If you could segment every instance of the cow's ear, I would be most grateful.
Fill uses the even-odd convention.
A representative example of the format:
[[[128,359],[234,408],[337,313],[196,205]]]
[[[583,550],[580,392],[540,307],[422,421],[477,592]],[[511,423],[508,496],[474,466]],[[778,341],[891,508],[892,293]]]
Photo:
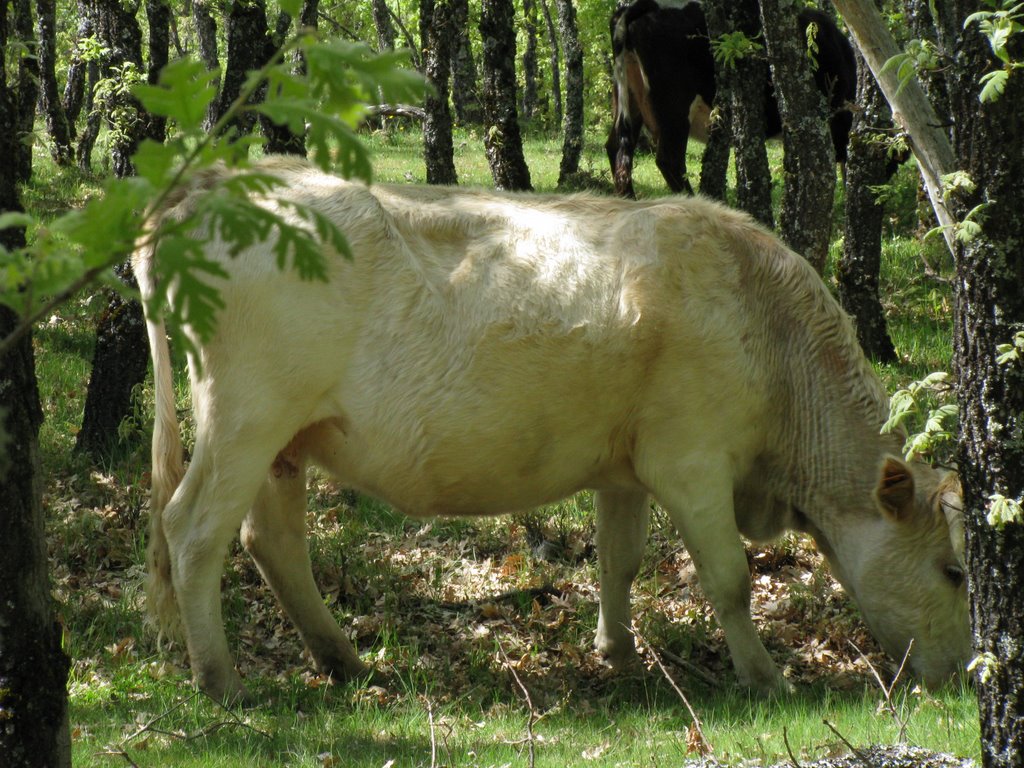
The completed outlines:
[[[910,467],[903,461],[893,456],[886,456],[881,471],[881,475],[875,493],[876,498],[884,512],[896,520],[905,520],[912,515],[914,508],[914,481]]]

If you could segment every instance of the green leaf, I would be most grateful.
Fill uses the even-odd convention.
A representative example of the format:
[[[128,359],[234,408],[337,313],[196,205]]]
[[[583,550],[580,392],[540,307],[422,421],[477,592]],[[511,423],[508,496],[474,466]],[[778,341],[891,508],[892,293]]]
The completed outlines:
[[[279,0],[279,9],[293,18],[298,17],[301,11],[302,5],[302,0]]]
[[[178,142],[170,141],[166,144],[156,142],[150,139],[145,139],[140,145],[133,156],[132,161],[138,174],[149,181],[155,188],[160,187],[170,182],[173,170],[178,165],[183,154],[183,148]]]
[[[5,212],[0,214],[0,230],[19,227],[24,228],[29,227],[33,222],[33,218],[27,214],[19,212]]]
[[[1005,69],[1000,69],[988,73],[981,77],[979,83],[983,86],[979,94],[979,100],[983,103],[991,102],[997,100],[1004,93],[1009,76],[1009,72]]]
[[[157,85],[140,84],[133,87],[132,91],[148,111],[174,120],[182,131],[193,131],[199,129],[206,115],[208,106],[217,93],[215,82],[220,70],[208,70],[203,63],[188,57],[171,61],[162,71]]]

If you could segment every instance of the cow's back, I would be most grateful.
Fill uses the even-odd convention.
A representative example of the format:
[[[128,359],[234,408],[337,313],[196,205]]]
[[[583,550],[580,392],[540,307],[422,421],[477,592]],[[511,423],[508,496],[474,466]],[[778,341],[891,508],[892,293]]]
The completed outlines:
[[[331,216],[348,236],[354,258],[331,257],[328,283],[305,282],[278,270],[268,247],[259,246],[233,260],[216,244],[207,250],[232,276],[223,285],[225,304],[216,339],[206,346],[206,401],[215,401],[219,391],[249,397],[253,408],[318,429],[325,447],[318,458],[351,483],[413,513],[501,512],[557,499],[580,488],[634,485],[645,434],[672,422],[688,450],[722,450],[748,461],[764,449],[774,383],[784,377],[787,360],[778,360],[777,317],[803,324],[786,281],[825,291],[806,266],[742,215],[701,199],[672,199],[641,204],[588,195],[560,197],[416,186],[364,186],[335,179],[291,161],[273,161],[266,168],[285,174],[288,195]]]

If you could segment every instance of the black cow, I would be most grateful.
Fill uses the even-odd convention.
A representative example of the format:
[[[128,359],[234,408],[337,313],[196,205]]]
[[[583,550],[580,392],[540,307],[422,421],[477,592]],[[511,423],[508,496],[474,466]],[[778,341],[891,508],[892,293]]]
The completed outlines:
[[[706,141],[708,120],[715,95],[714,65],[703,7],[695,0],[683,5],[660,5],[654,0],[636,0],[631,5],[619,5],[610,21],[614,60],[613,123],[606,146],[617,193],[634,198],[632,182],[633,156],[641,130],[646,126],[656,147],[656,164],[673,192],[693,192],[686,172],[686,147],[689,136]],[[830,102],[830,126],[837,162],[845,162],[852,115],[848,108],[856,98],[856,63],[851,45],[828,15],[816,9],[804,9],[797,15],[803,31],[812,23],[817,26],[816,84]],[[778,136],[783,128],[777,100],[770,82],[765,97],[766,136]]]

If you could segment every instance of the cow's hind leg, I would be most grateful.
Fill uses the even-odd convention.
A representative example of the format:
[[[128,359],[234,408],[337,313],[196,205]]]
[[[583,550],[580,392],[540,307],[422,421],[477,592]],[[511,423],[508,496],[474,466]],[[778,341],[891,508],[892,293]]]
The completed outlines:
[[[262,575],[299,631],[320,672],[340,680],[367,674],[369,670],[359,659],[356,651],[327,608],[313,577],[306,536],[306,486],[304,457],[282,453],[276,461],[242,527],[242,542],[255,561]]]
[[[220,583],[226,551],[255,495],[272,456],[256,448],[258,441],[248,442],[248,447],[221,444],[214,450],[200,438],[191,464],[181,484],[163,512],[163,527],[167,540],[172,579],[195,681],[202,690],[217,701],[237,701],[247,695],[229,652],[222,621]]]
[[[715,463],[709,458],[709,462],[678,468],[664,468],[653,475],[661,480],[652,490],[669,515],[680,534],[695,566],[701,587],[710,602],[723,629],[739,681],[742,685],[765,692],[789,688],[787,683],[772,660],[759,637],[751,617],[750,604],[751,588],[749,570],[744,548],[736,523],[733,505],[733,484],[727,468],[727,458]]]
[[[624,668],[636,659],[634,639],[631,632],[630,589],[640,565],[649,530],[649,507],[647,491],[598,491],[595,496],[596,518],[596,539],[600,576],[600,604],[595,646],[615,668]]]

